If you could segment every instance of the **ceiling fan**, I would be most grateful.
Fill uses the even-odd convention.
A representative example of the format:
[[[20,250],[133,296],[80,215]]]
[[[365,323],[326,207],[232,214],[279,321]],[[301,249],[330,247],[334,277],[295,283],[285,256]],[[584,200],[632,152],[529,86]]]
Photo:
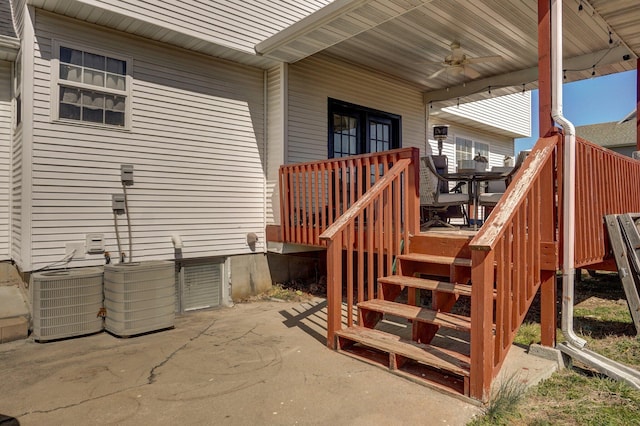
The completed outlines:
[[[472,79],[478,78],[481,74],[468,65],[501,61],[503,58],[498,55],[494,56],[476,57],[475,58],[469,57],[463,52],[459,42],[455,41],[450,44],[451,49],[451,53],[445,57],[444,61],[440,63],[443,67],[428,77],[430,78],[434,78],[445,72],[452,74],[462,74]]]

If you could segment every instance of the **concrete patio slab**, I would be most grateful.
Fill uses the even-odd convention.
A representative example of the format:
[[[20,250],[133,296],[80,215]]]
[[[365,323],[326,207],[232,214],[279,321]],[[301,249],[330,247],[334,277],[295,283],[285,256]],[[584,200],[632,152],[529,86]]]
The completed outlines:
[[[104,424],[140,425],[145,424],[227,424],[232,425],[279,424],[386,425],[422,424],[463,425],[480,412],[480,407],[429,389],[325,348],[326,313],[323,300],[317,300],[309,304],[269,302],[242,304],[229,308],[194,313],[177,318],[175,329],[124,339],[114,337],[106,333],[42,344],[29,339],[0,345],[0,415],[16,418],[21,425]]]

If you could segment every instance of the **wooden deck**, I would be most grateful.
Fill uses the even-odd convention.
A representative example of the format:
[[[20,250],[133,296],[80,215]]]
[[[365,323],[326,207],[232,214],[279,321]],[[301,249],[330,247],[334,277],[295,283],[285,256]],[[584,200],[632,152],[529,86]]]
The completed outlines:
[[[561,264],[562,170],[561,157],[563,138],[559,135],[540,139],[515,176],[501,200],[480,229],[433,227],[421,233],[419,211],[419,155],[417,149],[406,149],[349,158],[281,167],[280,182],[282,225],[268,232],[282,242],[327,247],[327,346],[349,352],[397,372],[407,369],[436,384],[481,401],[488,400],[491,382],[500,370],[519,327],[536,295],[540,295],[542,345],[554,346],[556,329],[556,272]],[[640,163],[578,139],[575,267],[611,265],[603,215],[640,211],[640,194],[635,186],[640,180]],[[463,348],[442,350],[435,348],[438,334],[445,329],[469,336]],[[410,337],[394,337],[380,326],[388,318],[401,318],[407,321]],[[452,310],[460,298],[468,300],[469,312],[452,314]],[[422,303],[425,293],[430,295],[428,307]],[[444,378],[452,375],[458,378],[452,382]],[[342,315],[343,301],[349,314]],[[371,170],[380,171],[380,175],[371,176]]]

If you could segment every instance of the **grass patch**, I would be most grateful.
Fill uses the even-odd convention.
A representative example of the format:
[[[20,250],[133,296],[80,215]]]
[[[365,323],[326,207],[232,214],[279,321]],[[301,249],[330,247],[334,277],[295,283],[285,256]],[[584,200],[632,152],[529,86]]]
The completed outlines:
[[[476,426],[493,425],[524,425],[531,426],[562,425],[640,425],[640,392],[623,382],[617,382],[585,367],[576,367],[555,373],[551,378],[528,390],[511,408],[499,410],[504,414],[495,417],[490,411],[491,403],[483,417],[474,420],[470,425]],[[574,330],[587,341],[587,348],[611,359],[640,369],[640,340],[634,327],[620,280],[616,274],[605,273],[592,276],[583,275],[582,282],[575,284]],[[516,335],[514,343],[525,346],[540,342],[539,314],[533,306]],[[560,330],[557,330],[557,341],[562,342],[564,338]],[[561,290],[558,288],[559,310],[561,305]]]
[[[510,425],[514,419],[518,417],[518,413],[517,409],[519,404],[526,392],[526,388],[523,382],[515,375],[501,382],[486,408],[482,417],[473,420],[469,426]]]
[[[640,392],[629,387],[626,383],[618,382],[600,375],[587,375],[574,370],[562,370],[529,391],[526,397],[526,403],[519,407],[519,424],[532,425],[625,425],[640,424]]]
[[[306,292],[288,287],[281,284],[275,284],[268,290],[255,296],[251,296],[245,299],[236,302],[247,302],[270,301],[302,302],[313,299],[313,295]]]

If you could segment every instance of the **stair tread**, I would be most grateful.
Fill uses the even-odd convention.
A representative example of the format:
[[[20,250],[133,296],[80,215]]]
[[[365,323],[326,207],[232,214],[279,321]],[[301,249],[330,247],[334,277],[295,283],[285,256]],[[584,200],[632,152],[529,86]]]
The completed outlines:
[[[403,254],[398,256],[399,259],[404,260],[415,261],[427,263],[446,264],[461,266],[471,267],[472,263],[471,259],[467,258],[452,257],[446,256],[433,255],[420,253],[409,253],[407,254]]]
[[[429,323],[461,331],[471,331],[471,321],[469,317],[450,313],[436,311],[426,308],[378,299],[371,300],[358,303],[358,308],[367,310],[371,310],[382,313],[385,313],[408,319]]]
[[[397,275],[396,275],[379,278],[377,282],[382,283],[406,286],[419,289],[438,291],[467,296],[471,296],[471,286],[466,284],[461,284],[422,278]]]
[[[336,332],[337,335],[373,348],[387,352],[397,354],[434,367],[454,373],[461,376],[469,376],[470,366],[470,360],[468,356],[448,350],[444,351],[434,346],[415,342],[402,339],[398,336],[381,331],[358,326],[343,329]]]

